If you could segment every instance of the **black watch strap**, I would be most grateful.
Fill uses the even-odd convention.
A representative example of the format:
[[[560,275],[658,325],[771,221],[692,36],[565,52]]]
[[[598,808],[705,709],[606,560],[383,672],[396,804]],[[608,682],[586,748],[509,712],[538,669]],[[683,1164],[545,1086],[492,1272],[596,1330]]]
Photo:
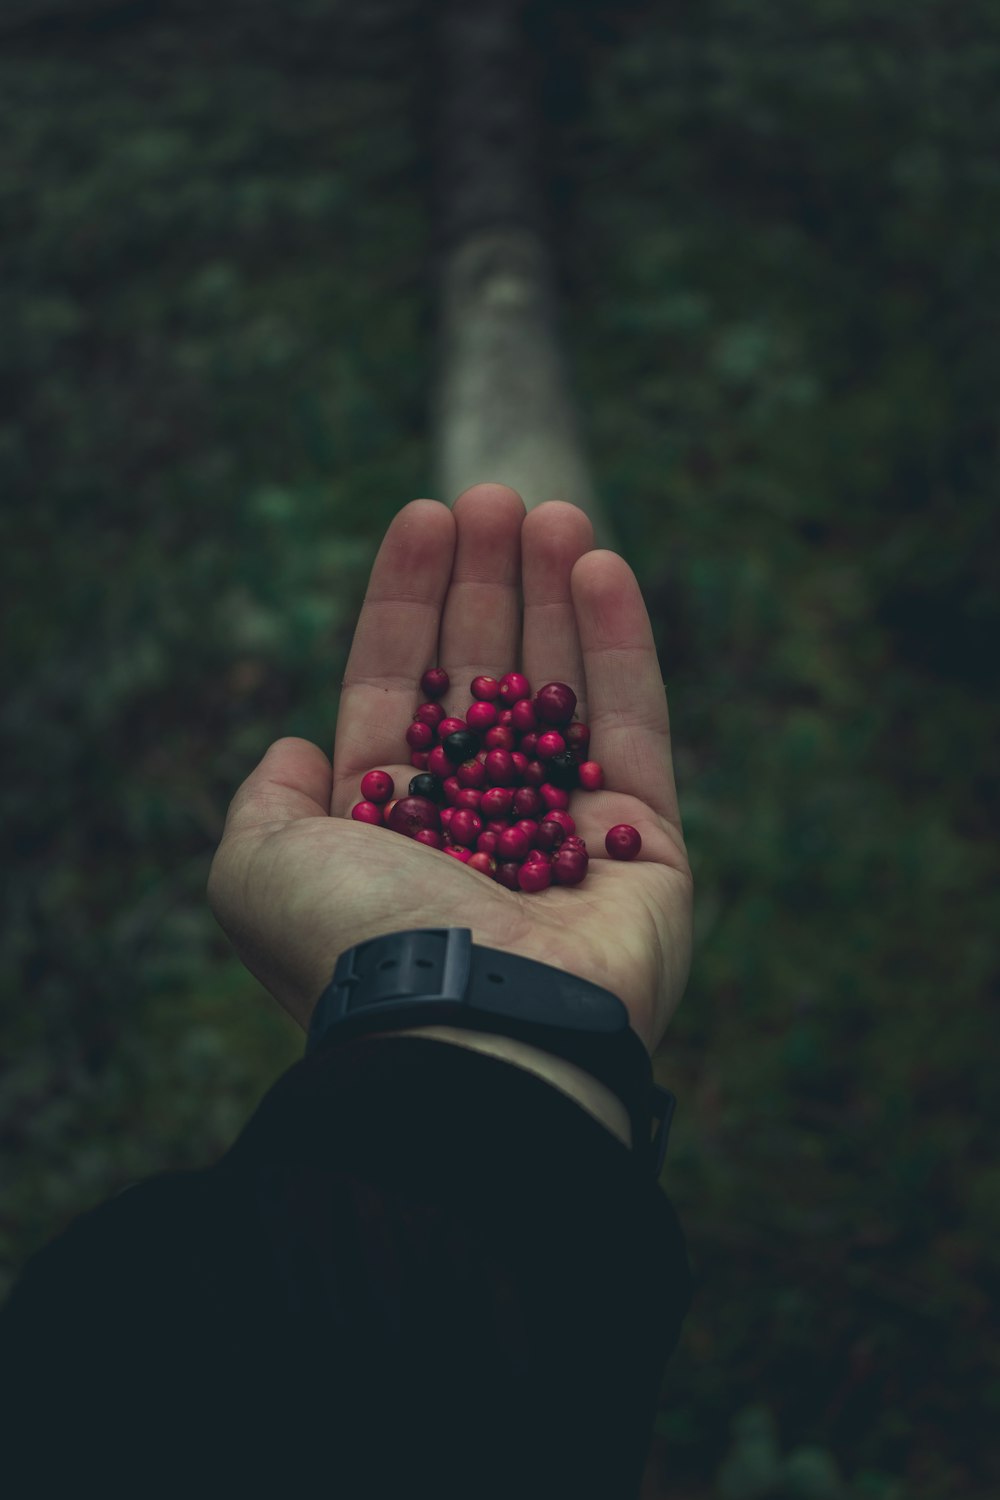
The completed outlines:
[[[631,1117],[633,1149],[645,1158],[654,1177],[660,1177],[676,1098],[654,1082],[650,1054],[630,1025],[627,1008],[616,995],[566,971],[504,951],[474,945],[470,928],[431,928],[391,933],[352,947],[339,957],[332,979],[316,1004],[308,1034],[305,1056],[374,1032],[424,1024],[445,1024],[514,1037],[573,1062],[607,1085],[624,1103]],[[657,1134],[649,1138],[654,1120]]]

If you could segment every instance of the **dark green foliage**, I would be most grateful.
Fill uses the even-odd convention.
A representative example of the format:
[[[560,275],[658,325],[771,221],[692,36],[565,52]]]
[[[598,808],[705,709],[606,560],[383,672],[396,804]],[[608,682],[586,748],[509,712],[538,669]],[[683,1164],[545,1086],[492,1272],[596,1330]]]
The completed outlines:
[[[701,1289],[665,1385],[658,1427],[674,1494],[879,1500],[985,1500],[1000,1489],[990,1438],[1000,1419],[1000,1360],[988,1334],[998,1277],[997,1097],[987,1001],[996,991],[997,660],[996,315],[1000,258],[1000,15],[988,5],[720,0],[663,8],[587,3],[529,6],[550,129],[546,157],[565,304],[563,324],[600,487],[651,605],[670,697],[678,782],[698,893],[692,985],[656,1063],[681,1100],[663,1180],[687,1229]],[[16,27],[0,68],[0,210],[8,227],[0,349],[6,772],[0,794],[12,860],[3,920],[2,1253],[8,1275],[66,1221],[140,1175],[215,1158],[303,1040],[232,959],[204,904],[204,881],[229,796],[272,738],[295,732],[329,745],[340,674],[371,557],[390,515],[426,488],[425,391],[432,367],[421,122],[428,106],[411,7],[377,25],[332,3],[116,6],[96,29],[67,0],[61,25]]]

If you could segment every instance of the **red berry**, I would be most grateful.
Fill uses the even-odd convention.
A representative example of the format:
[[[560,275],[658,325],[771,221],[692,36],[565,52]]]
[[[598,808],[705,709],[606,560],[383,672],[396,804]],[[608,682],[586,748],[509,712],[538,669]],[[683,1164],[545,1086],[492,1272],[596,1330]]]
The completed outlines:
[[[550,759],[554,756],[562,753],[565,749],[565,742],[561,734],[553,730],[545,732],[538,736],[536,752],[538,758],[543,761]]]
[[[602,789],[604,785],[604,777],[603,768],[595,761],[586,761],[581,763],[578,769],[579,784],[584,790],[595,791]]]
[[[527,854],[530,846],[530,840],[527,833],[522,829],[516,826],[506,828],[497,836],[496,853],[501,860],[523,860]]]
[[[511,706],[520,699],[531,697],[531,688],[527,679],[522,673],[512,672],[505,675],[500,681],[499,697],[506,706]]]
[[[530,818],[521,818],[514,823],[513,826],[523,831],[528,838],[529,848],[533,846],[538,833],[539,825],[538,821]]]
[[[471,857],[471,851],[469,848],[452,845],[445,846],[443,852],[463,862],[468,863]]]
[[[505,819],[492,819],[487,822],[487,830],[500,836],[499,835],[507,830],[512,825]]]
[[[589,744],[591,732],[589,726],[579,721],[575,721],[566,726],[563,732],[567,747],[575,751],[580,750],[585,751]]]
[[[501,726],[507,726],[514,727],[512,723],[512,711],[508,708],[503,708],[498,712],[497,724]]]
[[[448,675],[440,666],[426,670],[421,679],[421,689],[429,699],[438,699],[446,693],[450,685],[450,680]]]
[[[482,792],[479,788],[469,787],[462,787],[457,794],[454,806],[457,808],[462,807],[471,808],[478,811],[480,806]]]
[[[516,736],[511,727],[497,725],[488,729],[485,735],[484,743],[487,749],[503,749],[512,752],[516,743]]]
[[[519,890],[518,876],[519,864],[514,861],[503,861],[498,864],[495,878],[497,882],[506,888],[515,891]]]
[[[538,719],[544,723],[562,725],[568,725],[573,716],[577,703],[577,696],[567,684],[557,682],[546,684],[534,696],[534,707]]]
[[[482,733],[491,729],[497,722],[497,711],[493,703],[482,701],[471,704],[465,715],[466,722],[469,728],[477,733]]]
[[[511,811],[515,794],[511,787],[491,787],[484,792],[480,807],[483,814],[489,818],[503,818]]]
[[[541,811],[543,804],[542,798],[538,789],[527,786],[522,786],[515,791],[513,801],[513,811],[518,818],[533,817]]]
[[[362,779],[360,785],[362,796],[371,802],[380,806],[389,800],[394,794],[394,782],[392,776],[383,770],[371,770]]]
[[[547,865],[551,863],[552,856],[548,851],[542,850],[536,847],[532,847],[527,854],[523,863],[542,863]]]
[[[364,800],[357,803],[352,809],[351,816],[353,820],[365,823],[382,825],[383,821],[383,812],[382,807],[369,800]]]
[[[513,761],[515,766],[515,774],[518,780],[523,779],[524,773],[528,764],[528,759],[523,753],[517,750],[511,751]]]
[[[476,843],[476,852],[480,852],[493,855],[495,852],[498,835],[488,830],[481,833],[478,837]]]
[[[537,748],[538,734],[533,731],[524,734],[519,745],[524,755],[530,759],[536,757],[537,753]]]
[[[435,729],[445,716],[444,709],[438,702],[428,702],[420,705],[414,715],[414,720],[426,723]]]
[[[547,769],[543,762],[537,759],[528,761],[523,773],[523,780],[526,785],[539,787],[548,780]]]
[[[537,838],[537,846],[546,851],[557,849],[564,841],[566,837],[565,831],[561,824],[550,818],[544,818],[540,823]]]
[[[442,786],[447,806],[456,806],[458,795],[462,788],[462,786],[456,775],[453,774],[446,777],[443,781]]]
[[[441,745],[436,745],[429,751],[425,770],[443,779],[449,777],[453,774],[453,764]]]
[[[497,698],[500,693],[500,684],[498,680],[489,676],[482,675],[473,679],[471,683],[471,692],[473,697],[478,700],[491,701]]]
[[[465,720],[453,717],[448,717],[441,720],[437,727],[438,742],[442,744],[446,737],[450,734],[466,730],[468,727]]]
[[[440,809],[440,819],[443,828],[447,831],[455,812],[455,806],[448,806]]]
[[[425,771],[427,767],[428,756],[428,752],[424,751],[412,751],[410,757],[410,763],[413,768],[419,771]]]
[[[518,871],[518,885],[521,890],[528,893],[538,892],[549,887],[552,879],[552,868],[545,860],[533,860],[523,863]]]
[[[585,878],[588,868],[588,857],[586,853],[575,848],[568,848],[564,846],[557,851],[552,863],[552,875],[556,884],[570,886],[579,884]]]
[[[510,750],[499,748],[488,751],[485,764],[487,779],[492,786],[509,786],[513,782],[515,774],[515,768]]]
[[[473,758],[459,765],[455,774],[460,786],[466,788],[481,788],[485,785],[487,776],[485,764]]]
[[[474,852],[467,862],[469,866],[485,874],[490,878],[494,878],[497,867],[497,861],[486,852]]]
[[[483,820],[475,810],[467,807],[456,807],[455,813],[450,822],[449,829],[449,835],[456,844],[473,846],[483,830]]]
[[[531,699],[526,698],[516,701],[511,710],[511,724],[520,733],[535,731],[537,722],[534,706]]]
[[[406,741],[412,750],[422,751],[427,750],[434,744],[434,730],[430,725],[416,719],[409,726],[406,732]]]
[[[398,833],[413,838],[419,829],[438,829],[440,825],[440,811],[435,803],[426,798],[408,796],[396,800],[386,821],[389,828]]]
[[[432,829],[420,829],[414,836],[415,840],[435,849],[442,849],[444,845],[444,840],[441,833]]]
[[[576,831],[575,821],[566,809],[552,808],[546,813],[546,819],[561,824],[567,836],[575,835]]]
[[[641,838],[637,830],[630,825],[622,824],[615,826],[608,830],[605,840],[606,851],[612,859],[623,861],[635,859],[641,848]]]
[[[584,840],[575,834],[566,836],[561,847],[565,849],[576,848],[586,853],[586,845]]]
[[[396,804],[397,799],[393,799],[383,805],[382,810],[383,825],[388,826],[388,821],[392,811]]]
[[[565,790],[546,782],[540,787],[540,795],[545,806],[549,809],[568,809],[569,803],[569,793]]]

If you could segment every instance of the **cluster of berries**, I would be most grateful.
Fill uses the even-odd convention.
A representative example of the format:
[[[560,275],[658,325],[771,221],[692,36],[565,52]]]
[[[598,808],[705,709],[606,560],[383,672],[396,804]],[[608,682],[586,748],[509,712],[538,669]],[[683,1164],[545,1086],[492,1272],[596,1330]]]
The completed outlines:
[[[553,884],[576,886],[587,876],[588,852],[568,809],[571,790],[597,791],[605,785],[601,765],[585,758],[590,738],[589,726],[572,718],[578,701],[570,686],[551,682],[534,693],[524,674],[511,671],[499,679],[481,675],[471,681],[472,702],[463,718],[447,717],[439,701],[451,684],[444,670],[433,667],[423,674],[420,685],[428,701],[420,705],[405,735],[415,775],[404,798],[394,798],[394,779],[384,770],[370,770],[361,781],[362,799],[352,810],[354,820],[386,827],[446,853],[513,890],[534,893]],[[624,823],[609,830],[604,844],[610,857],[621,860],[634,859],[642,846],[638,832]]]

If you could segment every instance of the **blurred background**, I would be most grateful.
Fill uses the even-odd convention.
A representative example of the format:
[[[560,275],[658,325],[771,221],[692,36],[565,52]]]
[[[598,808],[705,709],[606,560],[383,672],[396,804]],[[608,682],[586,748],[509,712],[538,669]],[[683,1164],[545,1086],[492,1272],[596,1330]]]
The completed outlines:
[[[663,1389],[643,1500],[986,1500],[999,1494],[1000,1359],[995,1334],[1000,1208],[995,1030],[998,683],[997,333],[1000,308],[1000,8],[986,0],[706,0],[668,5],[530,0],[520,8],[541,132],[538,161],[566,355],[597,495],[648,600],[670,700],[679,790],[697,889],[696,952],[689,991],[655,1064],[680,1101],[662,1181],[685,1226],[699,1291]],[[0,1025],[0,1298],[32,1251],[134,1179],[217,1160],[273,1081],[302,1054],[303,1037],[233,957],[204,902],[207,871],[231,794],[274,738],[295,733],[331,748],[339,682],[369,567],[388,521],[412,497],[437,494],[427,400],[437,336],[432,130],[435,61],[419,0],[5,0],[0,17],[0,325],[5,885]]]

